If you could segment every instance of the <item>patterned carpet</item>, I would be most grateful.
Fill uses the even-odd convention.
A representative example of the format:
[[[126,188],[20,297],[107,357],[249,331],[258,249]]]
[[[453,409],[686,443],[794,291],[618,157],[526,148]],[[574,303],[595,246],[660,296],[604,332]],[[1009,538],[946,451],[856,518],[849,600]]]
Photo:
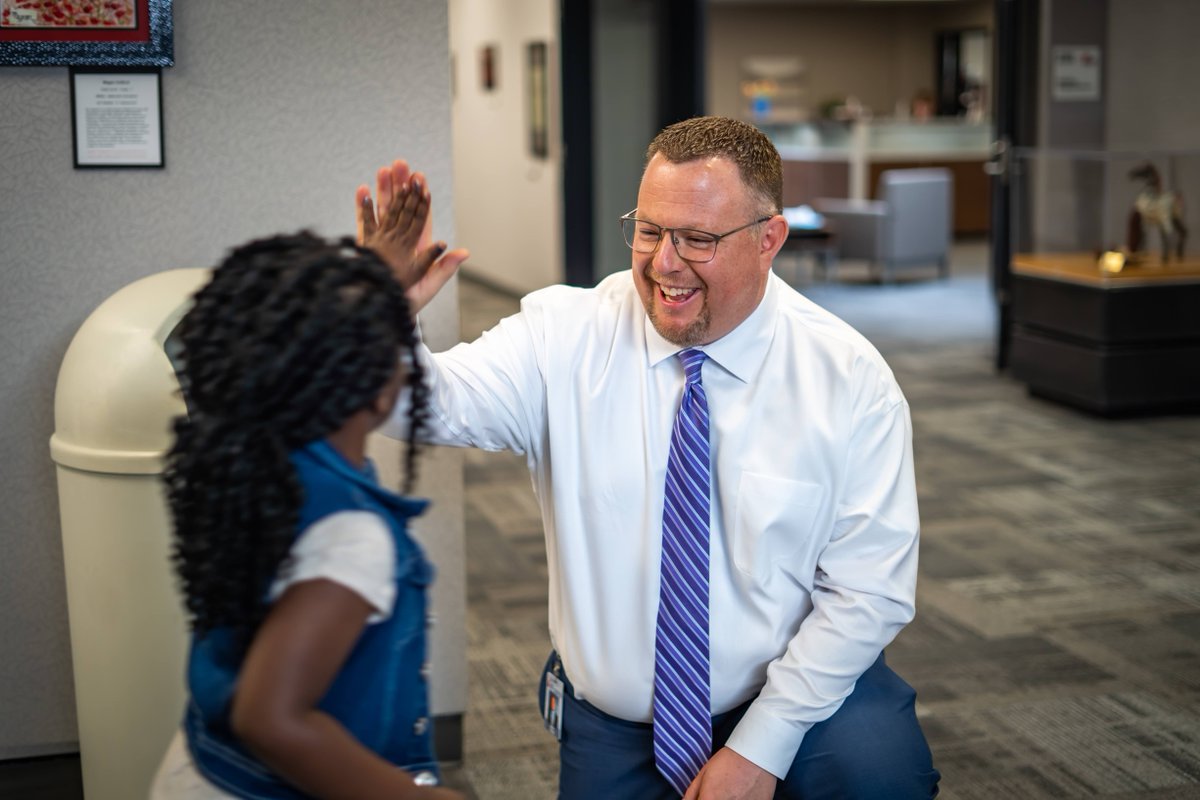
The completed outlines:
[[[868,335],[892,365],[912,408],[923,529],[917,618],[888,650],[889,663],[918,690],[918,711],[943,777],[941,796],[950,800],[1006,798],[1200,798],[1200,416],[1102,420],[1028,396],[1023,387],[992,368],[993,317],[984,271],[986,253],[979,243],[956,246],[950,281],[908,280],[889,286],[872,285],[851,264],[841,268],[837,283],[813,283],[803,265],[779,265],[780,274]],[[452,783],[480,800],[553,798],[556,792],[557,752],[536,711],[534,683],[547,653],[545,556],[540,521],[522,458],[471,451],[468,455],[466,503],[469,605],[469,690],[464,763],[448,773]],[[463,336],[470,338],[516,307],[515,300],[463,279]]]

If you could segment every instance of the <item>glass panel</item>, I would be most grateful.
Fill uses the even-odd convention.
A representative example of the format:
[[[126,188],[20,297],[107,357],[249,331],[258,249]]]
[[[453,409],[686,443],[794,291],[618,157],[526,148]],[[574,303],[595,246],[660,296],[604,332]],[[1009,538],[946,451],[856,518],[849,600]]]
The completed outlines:
[[[1179,263],[1178,250],[1184,231],[1195,232],[1198,224],[1184,199],[1200,197],[1200,150],[1097,151],[1020,148],[1015,151],[1011,176],[1012,243],[1014,258],[1020,254],[1082,253],[1098,260],[1105,251],[1126,251],[1135,266],[1162,267],[1164,249],[1170,251],[1166,267]],[[1195,235],[1183,239],[1183,261],[1200,261],[1200,248]],[[1160,180],[1157,188],[1147,180],[1151,171],[1134,172],[1150,164]]]

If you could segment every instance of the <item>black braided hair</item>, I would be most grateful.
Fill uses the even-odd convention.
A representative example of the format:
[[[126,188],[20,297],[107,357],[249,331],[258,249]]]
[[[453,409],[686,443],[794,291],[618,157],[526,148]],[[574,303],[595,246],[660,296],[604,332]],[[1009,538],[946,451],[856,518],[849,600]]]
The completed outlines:
[[[410,430],[405,457],[405,491],[411,491],[416,474],[417,441],[427,413],[428,391],[416,353],[416,326],[403,292],[386,265],[373,253],[348,241],[328,242],[308,232],[257,240],[234,250],[214,272],[177,328],[181,381],[189,412],[175,421],[175,443],[168,454],[164,478],[174,525],[173,560],[181,581],[192,629],[199,633],[228,625],[245,647],[265,614],[264,594],[293,540],[303,495],[288,453],[339,429],[351,415],[371,405],[402,364],[410,392]]]

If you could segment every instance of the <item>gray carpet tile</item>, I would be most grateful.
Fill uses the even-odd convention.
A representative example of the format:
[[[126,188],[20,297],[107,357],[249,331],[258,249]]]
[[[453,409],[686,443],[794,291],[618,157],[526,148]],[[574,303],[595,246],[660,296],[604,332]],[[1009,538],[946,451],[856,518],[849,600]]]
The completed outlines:
[[[864,264],[840,264],[835,280],[815,282],[807,264],[780,265],[779,274],[864,333],[888,359],[911,405],[922,533],[917,617],[887,650],[888,662],[918,690],[918,712],[943,776],[941,797],[956,800],[1003,798],[1200,799],[1200,418],[1184,416],[1104,420],[1036,398],[993,365],[994,315],[982,242],[956,244],[949,281],[930,280],[917,271],[886,287],[870,283]],[[548,650],[544,540],[523,457],[471,451],[466,466],[469,691],[464,762],[450,772],[451,781],[481,800],[550,798],[556,795],[557,752],[536,711],[535,682]],[[515,299],[465,278],[460,281],[463,337],[471,338],[517,308]]]

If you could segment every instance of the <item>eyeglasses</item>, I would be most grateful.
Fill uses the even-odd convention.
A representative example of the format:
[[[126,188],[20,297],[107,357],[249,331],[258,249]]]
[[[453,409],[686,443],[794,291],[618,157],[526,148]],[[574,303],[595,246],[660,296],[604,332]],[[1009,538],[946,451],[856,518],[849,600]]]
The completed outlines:
[[[644,254],[655,253],[664,235],[669,231],[671,240],[679,257],[687,261],[697,263],[707,263],[714,258],[718,243],[724,238],[752,226],[771,219],[772,215],[765,216],[721,234],[683,228],[667,228],[635,217],[636,208],[620,218],[624,238],[627,244],[633,251]]]

